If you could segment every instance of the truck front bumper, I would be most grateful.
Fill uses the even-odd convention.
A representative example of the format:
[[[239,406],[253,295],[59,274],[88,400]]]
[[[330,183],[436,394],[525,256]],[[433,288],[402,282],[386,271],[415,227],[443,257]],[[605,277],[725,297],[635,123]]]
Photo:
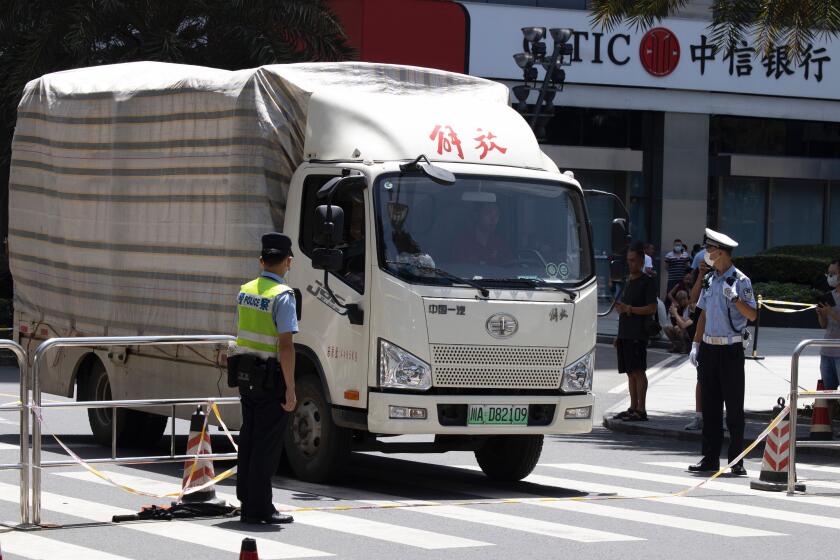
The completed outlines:
[[[368,429],[371,433],[388,434],[458,434],[462,435],[523,434],[582,434],[591,432],[594,410],[594,395],[588,394],[553,396],[503,395],[499,396],[483,395],[427,395],[371,392],[368,396]],[[491,425],[467,426],[465,415],[462,420],[452,417],[452,412],[466,409],[471,405],[527,405],[535,410],[549,410],[553,404],[553,416],[546,418],[541,425]],[[426,409],[426,418],[396,419],[390,417],[390,406]],[[590,406],[590,415],[586,418],[566,418],[566,410]]]

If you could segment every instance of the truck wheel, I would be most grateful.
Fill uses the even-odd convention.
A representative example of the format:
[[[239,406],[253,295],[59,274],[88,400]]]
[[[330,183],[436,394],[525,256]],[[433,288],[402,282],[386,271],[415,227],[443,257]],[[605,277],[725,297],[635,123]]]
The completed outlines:
[[[537,464],[543,447],[543,435],[507,435],[505,436],[490,436],[489,440],[479,449],[475,451],[476,460],[484,473],[493,480],[511,482],[518,481],[528,476],[533,470]]]
[[[295,411],[291,413],[285,435],[285,449],[288,462],[294,474],[301,480],[309,482],[325,482],[335,478],[350,452],[351,434],[349,430],[335,425],[332,420],[331,410],[324,396],[320,381],[313,376],[307,375],[297,380],[296,385],[298,405]]]
[[[160,441],[167,423],[167,417],[133,410],[116,409],[117,445],[129,447],[152,447]],[[103,401],[112,400],[111,387],[105,367],[99,359],[93,358],[86,374],[80,382],[78,401]],[[113,409],[91,409],[87,411],[90,426],[95,439],[101,445],[110,446],[112,437]]]

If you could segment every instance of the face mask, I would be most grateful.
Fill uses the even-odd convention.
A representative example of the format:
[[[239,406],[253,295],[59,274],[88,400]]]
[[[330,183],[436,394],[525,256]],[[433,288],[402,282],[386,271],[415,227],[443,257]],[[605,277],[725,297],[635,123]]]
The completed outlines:
[[[828,275],[827,277],[827,281],[828,285],[832,288],[836,288],[840,282],[837,275]]]
[[[674,252],[677,253],[681,253],[683,249],[682,246],[682,245],[677,244],[675,245],[674,246]]]
[[[710,253],[707,251],[704,255],[704,260],[706,264],[710,267],[713,267],[714,265],[715,260],[711,257]]]

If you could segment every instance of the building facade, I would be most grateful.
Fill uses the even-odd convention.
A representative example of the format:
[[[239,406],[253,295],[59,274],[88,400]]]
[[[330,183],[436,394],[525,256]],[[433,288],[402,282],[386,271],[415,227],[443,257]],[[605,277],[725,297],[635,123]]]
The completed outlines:
[[[656,244],[660,259],[677,237],[690,245],[701,242],[704,226],[724,231],[741,242],[740,254],[754,254],[774,245],[840,243],[840,41],[822,40],[810,45],[800,59],[789,58],[781,45],[765,56],[748,39],[727,52],[716,50],[710,37],[710,1],[696,0],[675,16],[643,31],[624,25],[607,31],[592,25],[584,0],[519,0],[459,2],[428,0],[333,0],[335,6],[363,60],[432,66],[497,80],[512,86],[522,83],[522,73],[511,56],[523,50],[521,27],[572,28],[573,61],[566,69],[566,86],[554,101],[556,107],[541,143],[560,168],[572,170],[584,186],[616,192],[630,208],[633,237]],[[613,210],[605,199],[590,205],[601,272],[605,275],[609,225]]]

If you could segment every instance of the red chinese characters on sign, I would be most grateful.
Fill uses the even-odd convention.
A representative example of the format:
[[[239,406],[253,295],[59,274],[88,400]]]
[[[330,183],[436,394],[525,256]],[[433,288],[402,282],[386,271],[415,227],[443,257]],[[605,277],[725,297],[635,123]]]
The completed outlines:
[[[449,125],[436,125],[429,135],[430,140],[437,142],[437,151],[440,156],[445,153],[452,153],[455,148],[458,157],[463,160],[464,158],[461,142],[456,132]],[[495,141],[498,137],[489,131],[485,132],[479,127],[476,132],[480,134],[473,139],[479,143],[475,146],[475,150],[480,151],[479,158],[483,160],[491,151],[497,151],[504,155],[507,151],[507,148],[499,145]]]
[[[490,151],[496,150],[503,154],[506,154],[507,149],[498,145],[493,141],[497,138],[492,132],[482,133],[483,132],[481,128],[476,130],[481,134],[473,139],[479,144],[476,147],[477,150],[483,150],[478,159],[484,159]]]
[[[449,126],[436,125],[429,137],[432,141],[437,140],[437,152],[441,155],[445,152],[452,153],[453,146],[457,151],[458,157],[463,160],[464,158],[460,140],[454,130]]]

